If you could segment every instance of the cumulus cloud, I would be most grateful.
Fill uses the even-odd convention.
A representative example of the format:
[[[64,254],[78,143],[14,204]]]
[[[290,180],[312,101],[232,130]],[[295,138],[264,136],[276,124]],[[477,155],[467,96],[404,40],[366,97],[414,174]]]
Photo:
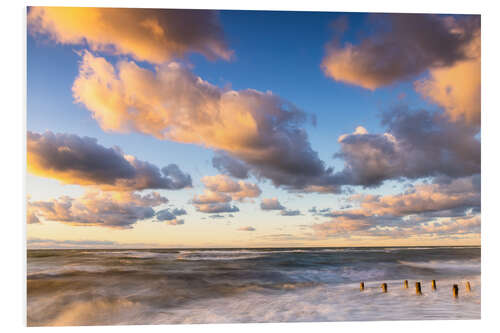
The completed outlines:
[[[329,216],[331,209],[329,208],[318,209],[316,206],[314,206],[307,211],[313,215],[318,216],[322,216],[329,217]],[[342,206],[341,209],[344,209]]]
[[[187,213],[187,211],[185,209],[181,208],[174,208],[172,211],[173,214],[177,216],[186,215]]]
[[[481,217],[478,215],[471,216],[466,216],[462,218],[441,222],[432,223],[430,224],[420,225],[414,228],[410,231],[419,234],[424,233],[434,235],[443,235],[447,236],[454,235],[460,235],[473,233],[474,234],[480,234],[481,228]]]
[[[285,207],[281,204],[277,198],[263,198],[260,205],[261,209],[267,211],[276,210],[280,211],[280,215],[285,216],[297,216],[302,214],[299,210],[290,210]]]
[[[281,210],[280,215],[285,216],[296,216],[301,215],[301,214],[300,210],[292,210],[284,209],[286,210]]]
[[[442,111],[411,110],[402,106],[384,114],[382,123],[387,129],[385,133],[372,134],[362,127],[357,127],[354,133],[339,136],[341,151],[334,156],[344,160],[345,168],[334,175],[333,185],[360,185],[366,187],[380,186],[387,179],[416,179],[428,177],[441,177],[458,178],[479,174],[481,170],[481,152],[478,134],[480,130],[480,18],[476,16],[465,16],[449,17],[433,15],[398,14],[378,14],[371,17],[375,31],[356,45],[340,45],[337,41],[332,43],[323,64],[325,71],[336,79],[371,89],[398,81],[411,78],[428,70],[427,75],[414,83],[416,89],[421,95],[442,107]]]
[[[27,224],[33,224],[40,223],[40,221],[37,215],[36,216],[36,212],[28,203],[27,214]]]
[[[224,203],[231,202],[232,200],[231,196],[225,194],[208,190],[205,190],[203,194],[199,195],[195,195],[192,200],[192,203],[197,204],[218,203]]]
[[[114,192],[88,191],[83,195],[75,199],[68,196],[64,196],[46,201],[40,201],[28,202],[28,209],[38,217],[42,217],[45,221],[58,222],[78,226],[97,226],[110,228],[123,229],[132,228],[136,222],[154,217],[155,213],[152,208],[168,202],[166,198],[155,192],[143,195],[131,192]]]
[[[195,195],[191,201],[199,212],[210,213],[236,212],[240,210],[230,203],[234,200],[244,202],[252,198],[260,196],[261,191],[258,185],[242,181],[236,181],[225,175],[218,175],[214,176],[206,176],[201,179],[205,187],[203,194],[199,195]]]
[[[156,219],[161,222],[165,222],[170,225],[180,225],[184,224],[184,220],[182,219],[178,219],[178,216],[185,215],[188,213],[183,209],[173,208],[175,209],[165,209],[157,211],[155,214]]]
[[[215,214],[207,216],[212,219],[223,219],[227,217],[228,217],[230,216],[226,216],[221,214]],[[231,213],[230,215],[232,215]]]
[[[301,215],[300,210],[296,210],[288,209],[280,203],[278,199],[276,198],[264,198],[260,203],[260,209],[265,210],[279,210],[281,216],[296,216]]]
[[[257,230],[255,228],[251,226],[246,226],[248,227],[241,227],[237,230],[242,231],[253,231]]]
[[[227,213],[238,212],[239,208],[236,206],[232,205],[229,203],[224,203],[215,202],[211,203],[201,203],[195,204],[196,209],[200,212],[213,214],[216,213]]]
[[[226,153],[225,158],[215,160],[215,166],[239,178],[246,176],[245,165],[257,176],[271,180],[274,185],[300,190],[313,189],[333,191],[338,190],[331,185],[332,170],[326,167],[311,147],[305,130],[301,127],[308,118],[305,113],[289,102],[270,92],[261,92],[250,89],[237,91],[221,89],[205,81],[178,63],[168,63],[151,70],[139,67],[136,63],[129,61],[119,61],[115,66],[103,58],[85,51],[73,89],[74,99],[88,108],[103,130],[126,133],[137,132],[176,142],[197,144]],[[235,166],[235,160],[241,161]]]
[[[262,210],[285,210],[286,208],[282,205],[281,204],[277,198],[265,198],[263,199],[262,200],[260,206]]]
[[[170,225],[182,225],[184,224],[184,220],[182,219],[175,219],[171,220],[167,220],[166,223]]]
[[[233,200],[244,201],[245,199],[258,197],[261,193],[261,191],[257,184],[241,181],[235,181],[229,177],[225,175],[218,175],[214,176],[206,176],[201,179],[207,189],[211,192],[220,194],[223,193],[228,195]]]
[[[326,54],[322,62],[322,68],[326,75],[336,80],[360,86],[372,90],[402,80],[410,79],[427,70],[451,67],[460,62],[470,59],[469,46],[475,39],[480,29],[480,16],[450,16],[411,14],[372,14],[369,22],[373,28],[369,35],[362,37],[360,42],[356,44],[346,43],[342,45],[337,38],[327,45]]]
[[[435,103],[443,107],[452,120],[463,120],[472,126],[479,127],[481,122],[481,46],[480,31],[477,31],[473,40],[469,45],[467,49],[467,59],[457,62],[455,66],[431,69],[428,77],[422,79],[415,82],[415,88],[422,96]]]
[[[155,213],[156,217],[159,221],[171,220],[174,220],[176,217],[170,210],[166,209],[165,210],[161,210]]]
[[[378,195],[353,195],[352,200],[361,202],[361,207],[364,211],[369,212],[373,215],[389,215],[402,216],[429,212],[446,211],[456,209],[466,210],[472,208],[479,208],[481,203],[480,192],[480,175],[473,176],[454,180],[448,184],[441,184],[437,183],[416,185],[403,194],[382,196]]]
[[[321,237],[327,237],[343,235],[347,235],[353,232],[355,232],[368,229],[372,227],[372,225],[366,218],[362,217],[352,217],[340,216],[334,220],[322,223],[313,224],[312,228],[317,235]]]
[[[249,177],[250,167],[243,162],[237,159],[233,158],[226,153],[222,151],[217,151],[215,155],[212,160],[212,164],[214,168],[215,168],[221,172],[229,175],[235,178],[245,179]]]
[[[359,207],[346,210],[331,210],[322,215],[331,218],[329,221],[312,225],[312,229],[320,236],[327,237],[343,235],[359,232],[370,234],[378,232],[383,232],[384,228],[390,228],[391,233],[423,233],[430,234],[447,230],[461,230],[460,233],[465,233],[466,226],[469,233],[476,233],[480,216],[481,195],[480,188],[480,175],[451,180],[447,183],[424,183],[413,186],[406,192],[395,195],[377,195],[355,194],[348,199]]]
[[[37,218],[36,213],[30,204],[31,197],[28,193],[26,202],[27,204],[26,219],[26,223],[29,224],[35,224],[40,223],[40,221],[38,217]]]
[[[57,43],[63,44],[84,45],[95,51],[116,55],[128,55],[138,60],[159,64],[175,58],[183,57],[186,53],[193,52],[201,53],[210,59],[220,58],[228,60],[232,57],[232,51],[228,49],[223,34],[216,12],[207,10],[163,9],[118,8],[64,7],[30,7],[27,18],[29,31],[35,35],[45,36]]]
[[[38,176],[55,179],[65,184],[74,184],[97,187],[103,190],[123,191],[153,189],[180,189],[191,186],[191,176],[181,171],[177,165],[171,164],[161,169],[151,163],[140,160],[133,156],[125,154],[117,147],[107,148],[98,144],[96,139],[88,137],[81,137],[71,134],[55,134],[48,131],[42,134],[28,132],[27,139],[27,168],[30,173]]]
[[[382,134],[370,134],[364,129],[359,128],[353,133],[340,136],[339,141],[342,150],[334,156],[345,160],[345,169],[335,174],[337,184],[349,185],[378,186],[385,180],[402,178],[413,179],[442,176],[457,178],[481,173],[481,155],[480,142],[476,137],[477,129],[462,121],[452,122],[446,114],[440,113],[431,113],[424,110],[412,111],[402,107],[387,113],[384,117],[383,122],[388,128],[387,132]]]

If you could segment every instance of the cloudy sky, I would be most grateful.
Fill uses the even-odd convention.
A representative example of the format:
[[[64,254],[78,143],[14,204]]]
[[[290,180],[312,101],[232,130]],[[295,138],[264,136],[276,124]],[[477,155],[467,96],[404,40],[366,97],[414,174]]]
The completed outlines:
[[[28,247],[205,247],[430,245],[468,245],[480,243],[481,125],[480,106],[480,18],[476,16],[283,12],[30,7],[28,11],[27,64],[27,169]]]

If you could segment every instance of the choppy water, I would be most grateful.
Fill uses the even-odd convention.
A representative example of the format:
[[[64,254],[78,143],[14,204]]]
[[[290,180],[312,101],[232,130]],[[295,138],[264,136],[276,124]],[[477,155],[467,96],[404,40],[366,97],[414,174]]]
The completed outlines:
[[[283,322],[387,320],[480,319],[480,247],[400,248],[384,248],[213,249],[143,250],[28,250],[28,326],[65,325],[94,325]],[[415,296],[414,281],[422,281],[423,296]],[[453,284],[459,284],[460,294],[458,299],[452,298],[451,289]],[[437,279],[438,291],[432,291],[429,284],[432,279]],[[388,293],[382,293],[380,287],[381,282],[388,282]],[[465,289],[465,281],[470,281],[473,289],[469,294]],[[404,279],[409,279],[410,288],[405,290],[401,284]],[[365,281],[366,291],[359,292],[359,281]]]

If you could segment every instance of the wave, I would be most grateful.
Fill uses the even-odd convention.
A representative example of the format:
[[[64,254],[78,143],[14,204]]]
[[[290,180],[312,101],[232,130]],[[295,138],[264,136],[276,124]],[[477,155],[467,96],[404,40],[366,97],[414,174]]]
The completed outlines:
[[[263,255],[226,255],[220,256],[194,255],[190,254],[188,255],[184,255],[180,254],[182,255],[177,256],[177,260],[194,261],[223,261],[242,260],[255,259],[263,257]]]
[[[414,314],[419,312],[419,319],[441,319],[478,318],[480,314],[480,251],[439,249],[421,253],[421,246],[409,252],[404,248],[313,248],[279,249],[193,249],[162,250],[154,249],[138,250],[58,251],[55,257],[38,256],[28,257],[28,325],[86,325],[265,322],[414,319]],[[414,290],[401,288],[403,279],[422,281],[423,297],[414,297]],[[451,285],[460,282],[460,299],[456,302],[450,295]],[[382,294],[379,287],[382,282],[388,283],[389,294]],[[464,281],[470,281],[474,290],[470,293],[465,293]],[[430,290],[431,279],[437,279],[438,288],[436,292]],[[359,293],[359,281],[365,281],[366,292]]]
[[[389,253],[408,250],[432,250],[435,248],[429,247],[384,247],[380,248],[339,248],[331,249],[327,248],[321,249],[313,249],[305,251],[307,252],[332,253],[338,253],[336,252],[347,253],[351,253],[349,252],[356,253]]]
[[[475,272],[480,273],[481,269],[481,262],[477,260],[470,260],[466,261],[462,260],[446,260],[448,261],[441,260],[419,261],[420,262],[412,261],[403,261],[401,260],[397,263],[407,266],[417,268],[437,270],[449,270],[458,271]]]
[[[234,260],[244,260],[261,258],[266,257],[270,255],[276,254],[295,253],[305,253],[309,251],[300,249],[282,250],[276,250],[268,249],[270,250],[254,249],[237,249],[239,250],[231,249],[226,250],[183,250],[178,252],[177,259],[180,260],[191,260],[195,261],[204,260],[223,261]]]
[[[91,325],[166,324],[226,323],[348,321],[385,320],[480,319],[480,278],[470,279],[473,286],[472,293],[463,293],[458,301],[451,297],[450,290],[454,280],[438,280],[438,290],[431,292],[429,283],[423,284],[423,296],[416,297],[411,290],[402,288],[399,281],[389,282],[389,292],[385,294],[380,292],[380,283],[368,283],[364,292],[359,292],[359,285],[331,285],[306,283],[298,284],[293,283],[274,285],[268,289],[240,288],[243,292],[222,297],[195,298],[188,302],[167,306],[160,302],[150,302],[144,296],[136,297],[125,293],[112,296],[106,295],[93,298],[76,295],[69,297],[58,295],[53,306],[47,308],[47,301],[39,298],[29,303],[28,312],[28,326]]]
[[[183,256],[187,255],[194,256],[194,255],[209,257],[212,255],[220,255],[219,259],[223,256],[228,258],[232,256],[236,257],[240,255],[262,256],[280,254],[312,254],[335,253],[354,253],[363,252],[385,253],[403,250],[406,248],[337,248],[333,249],[329,248],[315,248],[313,249],[264,249],[266,250],[258,249],[246,249],[236,250],[232,249],[222,250],[180,250],[178,255]],[[432,248],[424,248],[428,250]]]
[[[118,251],[102,251],[88,252],[88,254],[109,257],[113,257],[117,258],[118,257],[138,259],[146,259],[164,257],[172,257],[176,255],[179,251],[171,251],[167,252],[159,251],[151,251],[139,250],[141,251],[133,250],[120,250]]]

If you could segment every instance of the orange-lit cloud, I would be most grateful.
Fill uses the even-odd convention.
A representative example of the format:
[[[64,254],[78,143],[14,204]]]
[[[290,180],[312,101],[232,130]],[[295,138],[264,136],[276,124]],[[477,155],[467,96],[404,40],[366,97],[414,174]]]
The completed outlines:
[[[480,19],[476,16],[466,16],[458,18],[416,14],[373,14],[369,22],[375,31],[356,44],[347,43],[342,45],[337,38],[326,46],[327,51],[321,66],[326,75],[338,81],[360,86],[371,90],[403,80],[408,80],[429,69],[448,68],[469,57],[467,49],[480,28]]]
[[[371,228],[372,224],[364,217],[353,217],[341,216],[332,221],[326,222],[312,225],[312,228],[317,235],[322,237],[335,236],[341,235],[345,236],[351,233]]]
[[[29,30],[32,34],[46,36],[57,43],[87,45],[91,50],[117,55],[129,55],[139,61],[146,61],[159,64],[184,55],[189,52],[198,52],[210,59],[222,58],[227,60],[231,58],[233,52],[228,49],[223,36],[223,32],[215,12],[207,10],[121,8],[58,7],[30,7],[27,18]]]
[[[261,202],[260,206],[262,210],[282,210],[286,209],[279,201],[277,198],[263,198]]]
[[[331,218],[331,220],[323,223],[317,223],[312,226],[317,235],[325,237],[336,236],[352,233],[362,232],[367,235],[380,233],[386,230],[391,233],[406,233],[410,234],[425,233],[429,234],[449,232],[470,233],[477,233],[480,225],[480,210],[481,200],[479,175],[454,180],[444,183],[422,184],[416,185],[407,192],[395,195],[369,195],[355,194],[348,199],[353,203],[357,203],[358,207],[345,210],[321,210],[318,215],[316,209],[310,210],[317,215]]]
[[[38,218],[42,218],[46,221],[57,222],[78,226],[96,226],[120,229],[132,228],[135,223],[141,220],[152,218],[155,214],[153,207],[169,202],[166,198],[155,192],[144,195],[131,192],[114,192],[88,191],[83,195],[75,199],[67,196],[63,196],[52,200],[28,202],[28,210],[35,214]]]
[[[423,96],[433,102],[443,107],[453,120],[458,120],[464,118],[467,123],[476,126],[480,126],[481,114],[481,38],[480,33],[478,30],[476,35],[467,48],[467,59],[457,62],[454,66],[431,69],[428,77],[415,82],[415,89]]]
[[[240,231],[253,231],[257,230],[255,228],[251,226],[246,226],[248,227],[241,227],[237,229]]]
[[[454,220],[443,222],[438,222],[430,224],[419,226],[413,229],[414,231],[419,233],[438,234],[449,236],[464,234],[467,234],[472,232],[476,233],[480,233],[481,221],[481,215],[475,215],[473,216],[466,216],[462,218],[452,219]]]
[[[260,196],[261,191],[258,185],[242,181],[236,181],[225,175],[217,175],[215,176],[206,176],[202,178],[205,188],[204,193],[200,195],[195,195],[192,202],[198,211],[206,213],[212,213],[235,212],[239,211],[238,207],[230,204],[234,200],[242,202]]]
[[[195,195],[192,201],[195,204],[219,203],[224,203],[231,202],[232,200],[231,196],[230,196],[226,194],[212,191],[208,190],[205,190],[203,194],[199,195]]]
[[[228,153],[218,150],[215,154],[212,160],[212,164],[214,168],[225,174],[231,175],[233,177],[241,179],[245,179],[249,177],[250,173],[250,166],[242,161],[232,157]]]
[[[174,209],[166,209],[158,211],[155,214],[156,220],[161,222],[165,222],[170,225],[180,225],[184,224],[184,220],[178,218],[179,216],[186,215],[187,213],[184,209],[180,209],[176,208]]]
[[[335,156],[344,160],[345,168],[335,174],[335,179],[338,184],[362,185],[368,187],[378,186],[388,179],[415,179],[427,177],[445,176],[455,178],[479,174],[481,170],[481,155],[480,142],[477,137],[478,128],[467,123],[462,120],[451,121],[447,115],[442,113],[433,113],[423,110],[412,111],[402,106],[384,114],[382,123],[387,126],[387,132],[383,133],[372,134],[362,127],[358,127],[354,133],[341,135],[338,140],[342,148]]]
[[[246,199],[255,198],[261,195],[261,191],[257,184],[241,181],[235,181],[229,177],[225,175],[218,175],[214,176],[206,176],[201,179],[207,189],[213,192],[224,193],[230,196],[231,200],[243,201]]]
[[[36,210],[32,207],[29,205],[28,204],[27,211],[27,224],[33,224],[40,223],[40,221],[37,215],[36,214]]]
[[[263,198],[260,205],[261,209],[267,211],[276,210],[280,211],[280,215],[285,216],[297,216],[301,215],[301,214],[300,210],[294,210],[288,209],[282,205],[281,204],[277,198]]]
[[[271,179],[276,186],[283,186],[295,189],[303,189],[310,185],[328,185],[331,170],[326,168],[316,152],[312,150],[305,130],[300,126],[307,118],[305,114],[292,104],[269,92],[265,93],[250,89],[237,91],[221,89],[205,81],[178,63],[164,64],[153,71],[139,67],[135,62],[121,61],[115,66],[103,58],[84,52],[79,73],[73,85],[73,93],[76,101],[86,105],[103,130],[126,133],[137,132],[172,141],[196,144],[223,151],[247,165],[259,176]],[[239,176],[244,176],[244,171]]]
[[[200,202],[198,203],[194,203],[195,207],[196,207],[197,211],[204,213],[216,214],[217,213],[228,213],[239,212],[239,208],[236,206],[226,202]]]
[[[474,176],[455,180],[447,184],[424,184],[416,185],[411,191],[402,194],[381,196],[377,195],[356,195],[352,197],[352,200],[360,202],[361,208],[364,212],[368,212],[372,215],[386,215],[403,216],[428,212],[445,211],[455,209],[460,209],[480,206],[480,176]]]
[[[133,156],[124,154],[118,147],[108,148],[99,145],[96,139],[68,134],[55,134],[49,131],[42,134],[28,132],[27,141],[27,168],[30,173],[43,177],[56,179],[65,184],[73,184],[97,187],[103,190],[124,191],[150,189],[180,189],[191,186],[191,177],[180,170],[177,165],[171,164],[161,169],[152,164],[140,160]]]

